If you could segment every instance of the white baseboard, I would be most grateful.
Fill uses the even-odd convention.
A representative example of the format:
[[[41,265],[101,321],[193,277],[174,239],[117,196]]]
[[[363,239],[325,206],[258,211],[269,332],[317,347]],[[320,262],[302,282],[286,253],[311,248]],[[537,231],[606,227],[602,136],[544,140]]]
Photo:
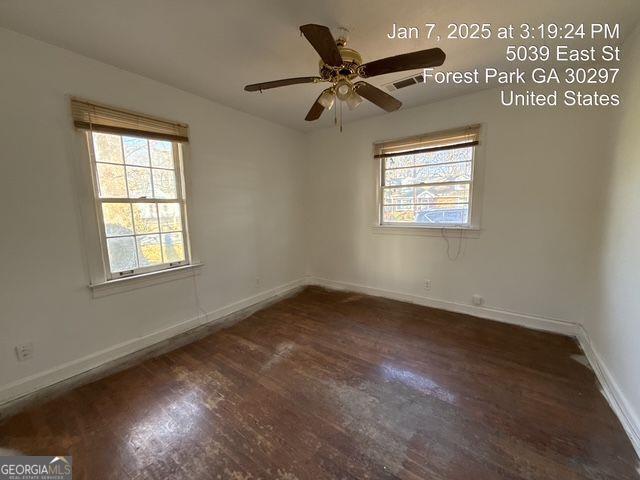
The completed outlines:
[[[553,318],[544,317],[464,304],[408,294],[350,283],[309,276],[306,283],[331,289],[352,291],[370,295],[393,299],[493,320],[540,330],[572,336],[577,339],[602,387],[602,392],[614,412],[620,421],[639,457],[640,457],[640,422],[638,416],[626,398],[615,379],[594,348],[584,327],[580,324]]]
[[[602,358],[595,349],[585,328],[580,325],[577,338],[580,345],[602,387],[602,392],[614,412],[620,421],[628,436],[639,458],[640,458],[640,418],[620,388],[615,378],[604,362]]]
[[[111,362],[115,362],[136,352],[147,348],[205,324],[214,325],[222,321],[228,316],[253,307],[258,308],[301,287],[306,285],[305,279],[300,279],[260,293],[217,309],[137,338],[132,339],[80,358],[18,380],[0,387],[0,409],[22,397],[28,396],[38,391],[93,370]]]
[[[559,319],[520,313],[494,308],[465,304],[410,294],[345,282],[316,277],[309,277],[306,283],[332,289],[353,291],[365,294],[393,299],[449,311],[466,314],[478,317],[529,328],[557,333],[569,336],[577,336],[579,324]]]

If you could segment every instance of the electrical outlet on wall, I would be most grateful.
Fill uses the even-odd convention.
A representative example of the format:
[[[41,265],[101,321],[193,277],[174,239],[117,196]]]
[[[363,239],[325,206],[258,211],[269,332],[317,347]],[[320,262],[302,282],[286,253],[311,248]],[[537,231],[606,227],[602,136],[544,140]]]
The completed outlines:
[[[475,295],[472,296],[472,301],[473,305],[480,306],[484,304],[484,298],[480,295],[475,294]]]
[[[29,342],[24,344],[18,345],[15,348],[16,353],[18,361],[24,361],[29,359],[33,357],[33,350],[34,352],[33,342]]]
[[[424,284],[424,286],[425,290],[430,291],[431,289],[431,280],[429,279],[425,279]]]

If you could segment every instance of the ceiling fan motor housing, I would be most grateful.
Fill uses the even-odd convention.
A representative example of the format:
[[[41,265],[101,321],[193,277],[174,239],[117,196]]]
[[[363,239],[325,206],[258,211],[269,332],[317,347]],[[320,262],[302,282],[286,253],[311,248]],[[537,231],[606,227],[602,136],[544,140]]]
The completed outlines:
[[[319,62],[319,67],[320,76],[324,79],[333,82],[337,82],[340,78],[344,78],[351,80],[358,76],[357,69],[362,63],[362,56],[355,50],[338,44],[338,49],[344,62],[338,67],[333,67],[326,64],[321,60]]]

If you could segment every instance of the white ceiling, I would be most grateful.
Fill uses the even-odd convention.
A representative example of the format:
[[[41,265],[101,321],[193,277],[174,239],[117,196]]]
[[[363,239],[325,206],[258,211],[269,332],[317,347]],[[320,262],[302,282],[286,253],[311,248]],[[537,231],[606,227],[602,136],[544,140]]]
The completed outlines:
[[[444,33],[449,22],[488,22],[494,25],[546,22],[565,23],[621,23],[623,34],[632,32],[640,17],[640,0],[402,0],[224,0],[0,0],[0,25],[115,66],[152,78],[240,110],[301,130],[330,124],[333,116],[325,114],[318,123],[304,122],[304,116],[323,86],[319,84],[300,85],[271,90],[261,94],[243,92],[245,84],[282,78],[317,74],[318,55],[299,33],[298,26],[308,23],[319,23],[333,28],[345,25],[351,32],[349,45],[361,53],[365,62],[387,56],[436,46],[435,42],[426,40],[390,40],[385,37],[392,24],[420,26],[427,22],[439,23]],[[457,70],[486,65],[504,65],[505,40],[485,41],[443,41],[438,44],[447,53],[446,70]],[[458,94],[469,89],[417,85],[393,93],[404,103],[405,108]],[[384,113],[366,101],[357,111],[345,113],[345,121]],[[378,85],[406,77],[405,73],[379,76],[369,82]]]

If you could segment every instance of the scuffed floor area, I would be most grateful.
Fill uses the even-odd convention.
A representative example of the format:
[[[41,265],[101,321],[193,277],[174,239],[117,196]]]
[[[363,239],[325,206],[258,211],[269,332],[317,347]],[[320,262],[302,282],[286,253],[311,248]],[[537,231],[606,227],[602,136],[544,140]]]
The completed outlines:
[[[0,425],[0,446],[32,454],[73,456],[74,479],[226,479],[241,480],[400,479],[459,480],[506,479],[638,479],[635,453],[622,428],[600,393],[593,372],[574,357],[581,354],[573,339],[384,299],[312,288],[278,303],[233,326],[179,349],[80,388],[12,417]]]

